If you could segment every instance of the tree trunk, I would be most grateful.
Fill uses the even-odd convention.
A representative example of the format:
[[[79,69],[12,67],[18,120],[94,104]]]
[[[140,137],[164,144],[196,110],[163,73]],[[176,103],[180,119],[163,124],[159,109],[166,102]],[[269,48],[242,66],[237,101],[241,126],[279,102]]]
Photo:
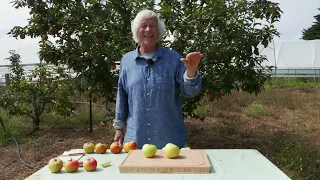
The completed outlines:
[[[40,117],[35,114],[35,115],[33,119],[33,130],[34,132],[39,130]]]

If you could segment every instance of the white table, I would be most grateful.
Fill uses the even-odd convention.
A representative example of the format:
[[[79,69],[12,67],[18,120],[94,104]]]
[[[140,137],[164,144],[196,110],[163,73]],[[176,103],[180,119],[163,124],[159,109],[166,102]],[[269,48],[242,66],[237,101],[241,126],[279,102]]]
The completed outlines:
[[[97,170],[93,172],[86,172],[81,166],[76,173],[66,173],[63,167],[62,172],[55,174],[50,172],[47,166],[44,167],[27,178],[27,180],[45,179],[46,180],[67,180],[92,179],[99,180],[97,179],[132,180],[139,180],[143,179],[158,180],[229,180],[289,180],[291,179],[258,151],[253,149],[205,149],[212,167],[210,174],[120,174],[118,167],[127,155],[127,153],[113,154],[108,150],[106,154],[87,154],[80,159],[80,161],[93,156],[98,162]],[[104,168],[100,165],[107,161],[111,161],[111,166]]]

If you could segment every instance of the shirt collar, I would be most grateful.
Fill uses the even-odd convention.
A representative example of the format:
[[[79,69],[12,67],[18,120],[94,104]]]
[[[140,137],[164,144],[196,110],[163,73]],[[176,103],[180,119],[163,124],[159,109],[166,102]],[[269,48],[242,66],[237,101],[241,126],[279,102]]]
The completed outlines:
[[[157,42],[157,46],[156,50],[154,58],[153,56],[153,61],[155,62],[158,58],[162,56],[163,50],[163,49]],[[134,59],[136,60],[139,56],[139,49],[140,45],[138,45],[135,50]]]

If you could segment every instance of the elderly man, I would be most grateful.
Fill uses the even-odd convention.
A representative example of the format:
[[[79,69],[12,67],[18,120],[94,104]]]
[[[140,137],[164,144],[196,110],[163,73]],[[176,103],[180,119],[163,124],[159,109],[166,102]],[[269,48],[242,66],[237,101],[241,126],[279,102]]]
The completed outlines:
[[[180,94],[186,97],[191,98],[195,96],[200,92],[202,79],[197,69],[200,62],[204,55],[199,52],[191,52],[184,58],[174,50],[162,47],[157,42],[163,37],[165,30],[165,26],[157,14],[150,10],[143,10],[137,14],[131,25],[134,42],[139,43],[135,50],[127,53],[123,56],[121,61],[116,104],[116,113],[113,125],[116,130],[114,140],[121,144],[130,141],[135,141],[140,150],[144,144],[154,144],[159,149],[163,147],[168,143],[173,143],[181,148],[185,146],[187,141],[187,134],[184,122]],[[126,128],[126,134],[122,131]]]

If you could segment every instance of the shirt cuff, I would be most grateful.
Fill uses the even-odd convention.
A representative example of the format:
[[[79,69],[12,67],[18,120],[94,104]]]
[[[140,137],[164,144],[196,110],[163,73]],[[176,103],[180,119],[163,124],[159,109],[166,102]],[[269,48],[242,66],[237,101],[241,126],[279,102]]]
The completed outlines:
[[[113,123],[113,127],[116,129],[124,129],[126,127],[126,123],[122,121],[118,120],[114,120]]]
[[[187,72],[187,70],[186,70],[183,77],[184,77],[184,80],[189,81],[197,79],[197,78],[199,75],[198,70],[196,71],[196,75],[193,77],[188,77]]]

